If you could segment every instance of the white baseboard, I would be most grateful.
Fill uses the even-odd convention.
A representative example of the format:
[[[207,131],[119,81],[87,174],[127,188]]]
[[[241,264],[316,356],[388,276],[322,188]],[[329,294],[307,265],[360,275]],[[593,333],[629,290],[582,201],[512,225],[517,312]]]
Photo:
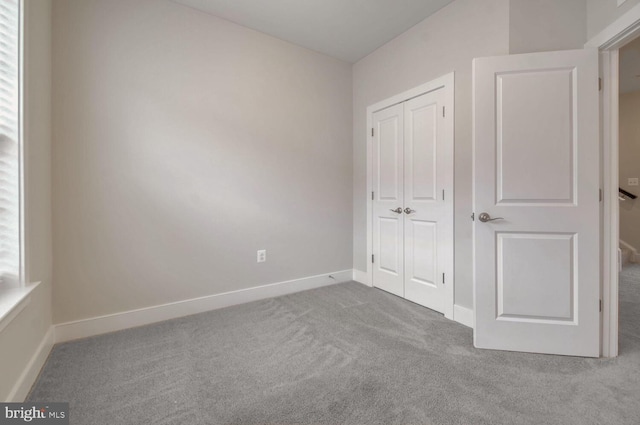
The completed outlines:
[[[456,304],[454,307],[454,319],[455,321],[471,328],[474,328],[474,314],[473,310]]]
[[[24,402],[37,378],[49,355],[54,343],[54,329],[52,325],[47,332],[11,391],[7,399],[7,402]]]
[[[276,283],[171,303],[102,316],[79,320],[55,325],[55,342],[63,342],[130,328],[222,308],[289,294],[352,280],[353,270],[346,270],[336,272]]]
[[[367,273],[356,269],[354,269],[353,272],[353,280],[359,283],[364,284],[368,286],[367,279]]]

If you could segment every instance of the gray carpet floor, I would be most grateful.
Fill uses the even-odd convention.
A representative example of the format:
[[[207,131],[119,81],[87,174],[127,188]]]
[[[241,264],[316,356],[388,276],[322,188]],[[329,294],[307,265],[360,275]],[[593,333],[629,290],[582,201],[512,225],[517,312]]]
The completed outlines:
[[[472,331],[433,312],[383,292],[353,282],[257,302],[73,342],[56,345],[28,399],[32,401],[70,401],[72,424],[192,424],[458,424],[469,425],[492,424],[640,424],[640,266],[629,266],[622,275],[620,305],[621,316],[620,355],[617,359],[588,359],[480,350],[472,347]]]

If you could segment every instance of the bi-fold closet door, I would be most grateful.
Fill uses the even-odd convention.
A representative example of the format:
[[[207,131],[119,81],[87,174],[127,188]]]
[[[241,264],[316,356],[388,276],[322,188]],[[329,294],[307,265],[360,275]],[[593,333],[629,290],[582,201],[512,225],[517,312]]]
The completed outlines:
[[[445,110],[446,95],[444,87],[373,113],[373,191],[372,195],[373,213],[373,286],[440,312],[445,312],[447,300],[445,285],[453,285],[453,139]]]

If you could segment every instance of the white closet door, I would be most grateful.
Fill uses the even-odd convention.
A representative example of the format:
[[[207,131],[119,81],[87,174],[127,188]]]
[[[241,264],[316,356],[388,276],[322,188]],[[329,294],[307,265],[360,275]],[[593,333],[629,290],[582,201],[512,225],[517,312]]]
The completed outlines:
[[[445,95],[443,88],[404,102],[405,137],[404,156],[404,198],[405,214],[404,218],[405,254],[405,298],[434,310],[444,313],[446,304],[445,284],[447,273],[451,279],[453,274],[452,249],[453,212],[452,189],[452,165],[453,143],[446,143],[447,139],[444,111]]]
[[[374,137],[373,142],[373,186],[374,190],[373,211],[373,253],[374,257],[373,270],[373,278],[374,286],[404,298],[403,270],[404,266],[403,227],[403,145],[404,134],[403,105],[399,104],[377,112],[373,116]]]

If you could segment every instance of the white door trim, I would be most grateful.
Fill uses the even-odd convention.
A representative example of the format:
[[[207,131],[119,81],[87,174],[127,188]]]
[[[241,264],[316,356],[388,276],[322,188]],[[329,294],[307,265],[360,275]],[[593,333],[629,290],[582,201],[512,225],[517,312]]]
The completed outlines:
[[[619,185],[618,120],[618,80],[619,76],[618,63],[618,49],[640,35],[640,5],[637,5],[615,21],[586,43],[585,47],[598,48],[601,52],[602,103],[601,116],[602,123],[603,163],[603,223],[602,248],[603,256],[602,299],[603,303],[602,320],[602,357],[616,357],[618,353],[618,314],[619,288],[618,275],[619,211],[618,189]]]
[[[619,185],[618,128],[618,49],[611,51],[604,51],[600,53],[603,84],[601,116],[603,152],[602,164],[603,198],[602,239],[603,243],[602,274],[602,297],[603,307],[602,312],[601,353],[602,357],[616,357],[618,353],[618,298],[619,278],[618,274],[619,220],[619,208],[618,189]]]
[[[367,159],[367,257],[367,263],[366,284],[373,288],[373,270],[371,260],[373,253],[373,230],[372,213],[373,203],[371,198],[371,194],[373,190],[373,183],[372,179],[373,173],[373,154],[371,146],[371,130],[373,123],[373,115],[375,112],[435,90],[445,88],[445,95],[446,99],[445,104],[448,111],[454,114],[454,91],[455,73],[451,72],[434,80],[376,103],[367,107],[367,129],[366,133]],[[446,286],[446,294],[445,317],[451,320],[454,320],[454,298],[455,276],[453,276],[450,284]],[[454,125],[455,119],[449,121],[451,126],[448,130],[450,135],[454,135]],[[451,194],[453,200],[454,194]]]

